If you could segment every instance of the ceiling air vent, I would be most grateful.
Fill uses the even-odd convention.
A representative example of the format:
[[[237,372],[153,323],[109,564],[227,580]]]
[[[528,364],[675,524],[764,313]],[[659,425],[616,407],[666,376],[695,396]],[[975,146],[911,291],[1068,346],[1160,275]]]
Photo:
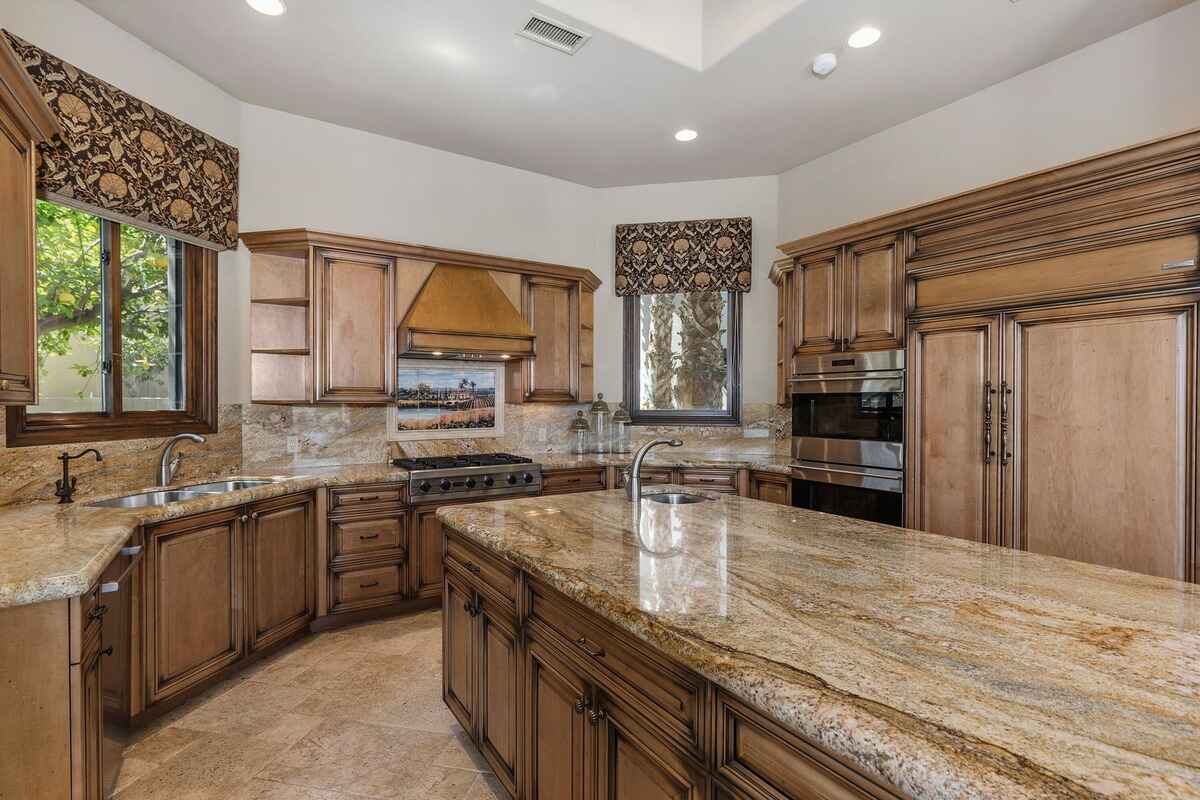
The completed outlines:
[[[590,35],[581,31],[573,29],[534,12],[530,17],[522,30],[517,35],[568,54],[573,55],[590,39]]]

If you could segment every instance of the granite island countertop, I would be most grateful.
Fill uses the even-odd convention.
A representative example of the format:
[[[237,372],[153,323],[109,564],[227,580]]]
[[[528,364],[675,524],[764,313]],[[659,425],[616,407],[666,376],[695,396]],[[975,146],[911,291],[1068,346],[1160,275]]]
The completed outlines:
[[[919,798],[1200,798],[1200,586],[729,496],[689,506],[628,503],[620,490],[449,507],[438,512],[442,521],[828,750]]]

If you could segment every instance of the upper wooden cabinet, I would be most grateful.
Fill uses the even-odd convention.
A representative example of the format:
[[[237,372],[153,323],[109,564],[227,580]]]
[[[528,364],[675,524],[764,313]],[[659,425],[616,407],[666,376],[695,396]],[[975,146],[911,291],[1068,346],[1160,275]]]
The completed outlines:
[[[59,126],[7,41],[0,37],[0,286],[4,287],[0,294],[0,405],[31,405],[37,403],[35,221],[35,144],[60,132]]]
[[[489,274],[501,301],[506,296],[536,334],[534,359],[513,359],[508,368],[508,402],[576,402],[590,399],[593,385],[593,296],[601,281],[586,269],[300,229],[243,233],[241,237],[251,252],[251,309],[250,332],[252,402],[274,404],[387,404],[395,393],[397,342],[403,320],[430,276],[447,272],[434,267],[467,267]],[[436,331],[440,335],[456,337],[453,331]]]

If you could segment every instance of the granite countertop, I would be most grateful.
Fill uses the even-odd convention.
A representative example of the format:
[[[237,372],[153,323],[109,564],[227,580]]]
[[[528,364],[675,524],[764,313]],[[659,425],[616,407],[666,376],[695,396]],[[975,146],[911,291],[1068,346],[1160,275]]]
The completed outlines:
[[[650,451],[643,463],[646,467],[696,467],[745,468],[760,471],[790,474],[791,457],[789,453],[774,449],[768,450],[750,450],[743,448],[724,448],[702,449],[658,447]],[[600,455],[596,454],[577,455],[562,453],[545,453],[531,456],[546,469],[562,469],[629,465],[633,459],[633,453]]]
[[[712,501],[683,507],[629,502],[619,490],[448,507],[438,512],[443,523],[486,546],[824,748],[920,798],[1200,798],[1200,586],[729,496],[710,495]]]

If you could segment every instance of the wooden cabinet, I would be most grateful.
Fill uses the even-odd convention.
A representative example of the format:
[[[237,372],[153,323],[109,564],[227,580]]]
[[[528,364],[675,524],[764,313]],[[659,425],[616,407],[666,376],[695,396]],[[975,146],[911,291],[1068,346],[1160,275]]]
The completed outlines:
[[[607,477],[607,469],[603,467],[576,469],[553,469],[543,470],[543,476],[542,493],[546,495],[595,491],[606,489]]]
[[[1197,293],[1075,304],[914,325],[909,342],[908,526],[1180,580],[1196,580],[1196,431]]]
[[[391,398],[395,381],[395,314],[394,301],[395,259],[350,252],[322,250],[318,252],[318,322],[320,330],[320,352],[317,387],[317,401],[328,403],[387,403]]]
[[[620,703],[600,692],[595,701],[595,714],[588,717],[596,722],[595,772],[597,777],[597,797],[603,800],[708,800],[709,779],[705,769],[669,745],[647,725]]]
[[[85,643],[82,661],[72,668],[72,681],[73,703],[78,711],[73,714],[73,740],[76,757],[72,758],[73,782],[74,790],[71,797],[81,800],[106,800],[104,758],[104,709],[101,665],[104,654],[98,632]]]
[[[588,799],[588,762],[591,754],[587,716],[592,700],[590,687],[580,671],[569,661],[543,642],[535,629],[527,630],[524,665],[525,696],[524,709],[524,735],[527,773],[524,796],[530,800],[584,800]]]
[[[413,592],[416,597],[436,597],[442,590],[443,566],[443,541],[442,526],[436,515],[437,507],[422,507],[413,511],[413,530],[412,534],[413,548]]]
[[[4,287],[0,295],[0,405],[31,405],[37,403],[35,223],[35,144],[59,132],[59,126],[16,55],[6,41],[0,41],[0,286]]]
[[[749,475],[749,496],[754,499],[789,506],[791,505],[791,475],[754,471]]]
[[[475,690],[476,671],[475,644],[476,635],[475,614],[475,592],[466,579],[454,573],[447,573],[444,579],[443,600],[443,699],[465,730],[475,731]]]
[[[814,354],[832,352],[842,349],[840,285],[842,254],[839,249],[816,254],[797,260],[789,304],[792,314],[792,337],[793,354]]]
[[[246,546],[247,612],[248,647],[250,651],[259,650],[305,629],[315,612],[316,572],[314,549],[314,502],[310,494],[259,503],[250,507],[248,524],[245,532]]]
[[[583,399],[580,390],[580,289],[579,282],[534,276],[528,276],[522,282],[522,312],[536,336],[536,357],[524,361],[521,402],[579,402]]]
[[[477,636],[476,652],[477,698],[477,736],[480,750],[499,779],[511,793],[516,793],[519,726],[518,719],[521,703],[519,638],[510,610],[486,597],[476,596]]]

